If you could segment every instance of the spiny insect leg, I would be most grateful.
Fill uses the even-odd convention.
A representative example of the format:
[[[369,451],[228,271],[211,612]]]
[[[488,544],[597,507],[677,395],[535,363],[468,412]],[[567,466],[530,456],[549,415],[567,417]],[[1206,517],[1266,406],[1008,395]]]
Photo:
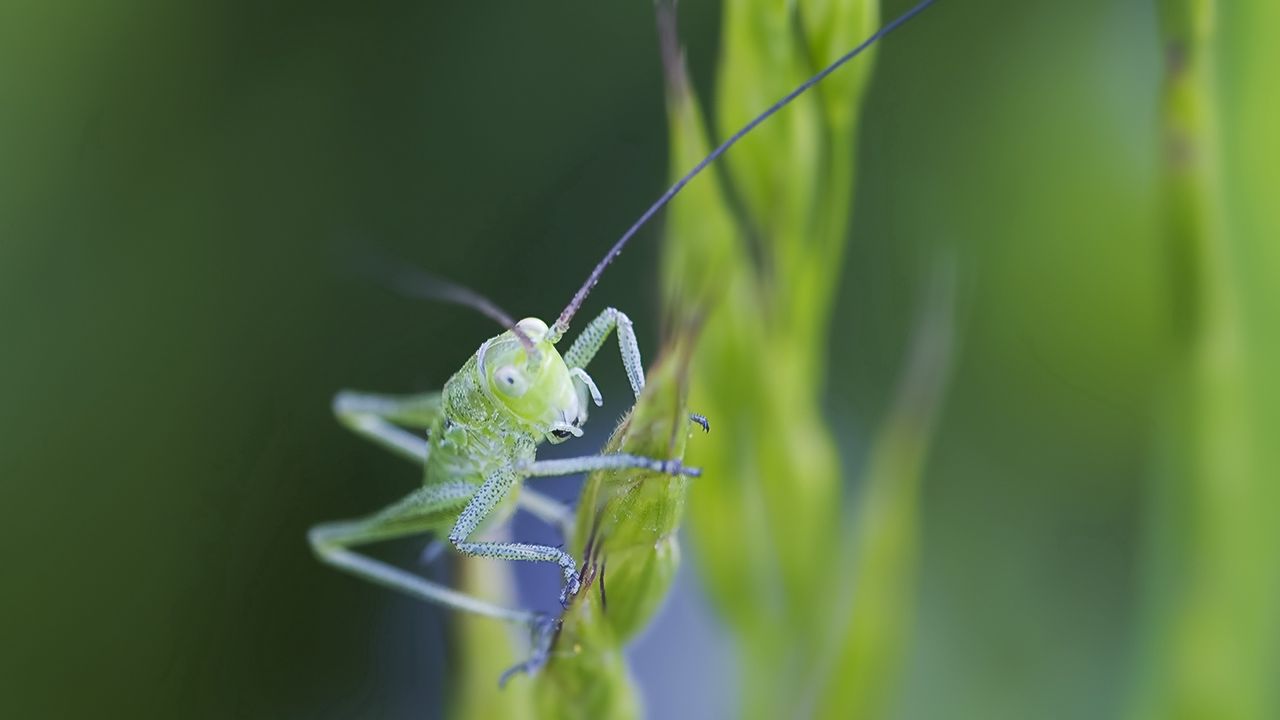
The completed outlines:
[[[638,398],[645,384],[644,372],[637,340],[631,320],[623,312],[611,307],[605,310],[586,327],[574,342],[563,358],[570,368],[585,368],[595,356],[611,332],[616,328],[623,365],[634,394]]]
[[[700,469],[684,466],[679,460],[662,460],[620,453],[550,460],[536,461],[524,466],[520,469],[521,474],[534,477],[546,477],[566,475],[599,470],[624,469],[645,469],[669,475],[684,475],[690,477],[698,477],[701,473]]]
[[[449,539],[460,553],[474,556],[507,560],[556,563],[562,569],[565,586],[559,599],[564,605],[579,589],[575,562],[572,556],[560,549],[548,546],[523,543],[481,542],[470,542],[470,537],[519,480],[519,476],[509,469],[495,472],[489,476],[471,498],[459,516],[449,535]]]
[[[333,401],[333,411],[340,421],[355,432],[398,455],[421,464],[427,460],[429,445],[422,437],[401,428],[428,429],[442,411],[441,394],[437,392],[417,395],[395,396],[344,391],[337,394]]]
[[[640,353],[632,322],[626,314],[610,306],[598,316],[581,333],[564,356],[566,364],[572,369],[582,369],[593,360],[610,333],[616,328],[622,361],[634,394],[637,400],[645,384],[644,372]],[[693,412],[689,418],[703,428],[704,432],[709,432],[709,423],[705,416]],[[599,391],[593,391],[594,398]]]
[[[417,598],[464,611],[512,622],[533,623],[537,618],[535,613],[502,607],[438,584],[399,568],[351,550],[353,546],[436,530],[441,526],[441,516],[446,517],[468,498],[475,488],[462,482],[424,487],[377,514],[366,519],[326,523],[313,527],[307,535],[317,557],[327,564],[373,582],[400,591]]]

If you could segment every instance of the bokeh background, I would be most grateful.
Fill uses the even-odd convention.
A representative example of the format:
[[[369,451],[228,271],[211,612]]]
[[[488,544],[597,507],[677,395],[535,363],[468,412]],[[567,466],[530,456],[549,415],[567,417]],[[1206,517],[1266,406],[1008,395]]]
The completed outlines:
[[[0,511],[4,515],[0,714],[9,717],[438,717],[449,682],[446,614],[339,575],[313,561],[303,535],[313,522],[368,512],[413,487],[416,472],[341,430],[327,404],[340,387],[403,391],[436,389],[495,328],[465,309],[399,300],[348,269],[351,249],[372,247],[480,290],[517,315],[554,316],[615,236],[662,190],[668,174],[661,72],[650,2],[392,2],[5,2],[0,7]],[[1185,337],[1184,258],[1170,250],[1162,185],[1161,90],[1166,58],[1153,2],[948,1],[882,46],[863,113],[853,232],[831,336],[829,414],[849,468],[858,466],[898,377],[930,251],[946,244],[962,268],[956,367],[923,486],[918,606],[894,718],[1120,717],[1132,708],[1164,627],[1150,597],[1167,533],[1158,503],[1194,517],[1198,495],[1163,488],[1170,384]],[[654,717],[725,717],[736,713],[732,649],[687,566],[669,606],[634,650],[635,672]],[[651,231],[607,273],[592,303],[626,308],[646,349],[658,344],[657,233]],[[1275,357],[1276,251],[1258,243],[1238,263],[1245,336],[1257,339],[1256,369]],[[697,90],[711,92],[720,6],[689,0],[681,8],[682,33]],[[1277,226],[1257,220],[1280,167],[1276,141],[1243,147],[1228,139],[1224,156],[1272,158],[1270,175],[1228,182],[1254,220],[1235,218],[1255,241]],[[610,403],[581,448],[599,445],[627,395],[620,366],[594,371]],[[1228,552],[1243,567],[1273,567],[1276,533],[1261,527]],[[1261,445],[1277,431],[1274,381],[1248,386],[1262,408],[1245,422]],[[1280,69],[1227,57],[1225,93],[1241,95]],[[554,599],[555,570],[521,571],[528,605]],[[1259,129],[1276,106],[1238,104],[1223,126]],[[1259,638],[1254,670],[1265,676],[1280,636],[1275,622]],[[1257,39],[1241,4],[1221,24]],[[1260,602],[1277,599],[1274,571],[1251,586]],[[1263,484],[1242,505],[1266,508],[1277,492]],[[1265,448],[1255,476],[1275,478],[1275,449]],[[534,540],[545,531],[526,522],[516,532]],[[551,489],[572,498],[572,480]]]

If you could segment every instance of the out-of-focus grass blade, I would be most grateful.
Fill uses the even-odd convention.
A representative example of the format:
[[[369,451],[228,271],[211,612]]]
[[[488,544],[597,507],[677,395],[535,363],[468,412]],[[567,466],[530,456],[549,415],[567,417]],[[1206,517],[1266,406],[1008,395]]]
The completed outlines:
[[[732,148],[712,176],[703,176],[669,211],[663,262],[671,313],[678,314],[680,300],[705,300],[706,324],[693,364],[692,404],[716,422],[716,432],[690,449],[690,461],[707,472],[691,490],[690,524],[704,586],[738,641],[744,696],[740,704],[744,717],[788,717],[812,685],[815,664],[830,635],[824,612],[831,550],[838,545],[841,480],[836,446],[822,413],[833,296],[840,276],[853,196],[854,138],[858,101],[870,64],[860,57],[851,73],[842,69],[836,82],[799,98]],[[875,3],[864,0],[816,0],[789,4],[726,0],[715,103],[720,137],[727,136],[838,54],[830,47],[867,30],[860,20],[837,30],[834,24],[876,16]],[[675,53],[667,52],[672,174],[679,176],[709,149],[701,113]]]
[[[890,411],[872,447],[863,490],[857,499],[855,516],[837,557],[853,559],[852,579],[842,591],[833,592],[832,636],[839,641],[818,686],[817,717],[845,720],[886,717],[896,690],[914,606],[915,577],[918,570],[919,492],[933,431],[941,409],[953,360],[955,271],[951,260],[939,261],[916,327],[912,346]]]
[[[1280,138],[1276,131],[1275,71],[1280,65],[1280,48],[1272,37],[1280,22],[1280,6],[1270,0],[1165,0],[1159,4],[1165,66],[1163,98],[1165,229],[1173,262],[1178,334],[1170,351],[1174,359],[1149,506],[1144,641],[1134,718],[1260,719],[1280,716],[1280,612],[1280,567],[1274,551],[1280,544],[1274,509],[1280,506],[1280,452],[1270,438],[1280,432],[1280,401],[1275,368],[1280,365],[1280,290],[1280,208],[1273,196],[1280,181]]]
[[[527,634],[520,629],[485,617],[456,613],[454,617],[454,639],[451,659],[449,717],[453,720],[487,720],[491,718],[529,719],[535,717],[528,683],[519,678],[500,691],[496,683],[504,671],[524,659],[528,652]],[[457,569],[458,589],[469,594],[509,605],[514,604],[515,593],[510,565],[485,559],[458,558]]]

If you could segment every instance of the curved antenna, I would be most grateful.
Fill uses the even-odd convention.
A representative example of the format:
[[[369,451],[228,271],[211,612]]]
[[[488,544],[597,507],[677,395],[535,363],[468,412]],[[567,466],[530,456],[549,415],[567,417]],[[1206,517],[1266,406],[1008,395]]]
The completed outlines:
[[[539,360],[539,354],[532,339],[509,315],[493,302],[476,291],[433,274],[408,266],[386,260],[368,258],[365,269],[398,293],[407,297],[433,300],[460,305],[470,308],[491,319],[511,331],[525,349],[529,363],[536,365]]]
[[[604,270],[621,252],[629,240],[691,180],[757,126],[843,65],[933,4],[937,0],[924,0],[882,27],[878,31],[807,80],[755,117],[718,146],[659,197],[619,239],[596,266],[588,278],[562,312],[551,329],[549,339],[554,343],[567,331],[570,322],[588,295],[598,282]]]

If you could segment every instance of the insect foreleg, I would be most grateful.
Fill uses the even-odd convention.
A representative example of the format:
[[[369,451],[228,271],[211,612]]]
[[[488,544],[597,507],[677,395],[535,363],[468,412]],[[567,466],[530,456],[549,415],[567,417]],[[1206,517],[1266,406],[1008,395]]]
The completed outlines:
[[[561,569],[564,577],[565,586],[560,598],[563,605],[579,590],[575,562],[569,554],[560,549],[548,546],[523,543],[483,542],[472,542],[468,540],[519,480],[519,476],[508,468],[492,473],[475,493],[459,516],[449,535],[449,539],[460,553],[474,556],[510,560],[556,563]]]
[[[644,372],[637,341],[632,322],[626,314],[610,306],[590,323],[575,340],[563,357],[570,370],[581,370],[593,359],[611,332],[616,328],[623,365],[634,394],[637,400],[645,384]],[[690,416],[691,420],[702,427],[704,431],[709,431],[709,423],[705,417],[695,413]],[[598,406],[600,401],[598,391],[588,377],[584,379]]]
[[[418,598],[468,612],[537,627],[544,619],[537,613],[505,608],[454,590],[350,549],[357,545],[435,530],[467,500],[475,490],[475,486],[464,483],[448,483],[423,487],[397,503],[366,519],[327,523],[315,526],[308,532],[308,538],[317,557],[325,563],[360,577]]]
[[[622,312],[610,306],[593,320],[581,333],[564,356],[565,363],[571,368],[583,368],[593,359],[611,332],[616,328],[623,365],[634,394],[638,398],[645,384],[644,373],[638,344],[631,320]]]
[[[429,450],[429,444],[419,436],[405,430],[400,426],[427,430],[442,412],[441,394],[437,392],[415,395],[395,396],[342,391],[333,399],[333,411],[342,423],[357,433],[400,456],[416,462],[426,462]]]
[[[698,477],[701,473],[700,469],[687,467],[677,460],[662,460],[620,453],[538,461],[534,461],[518,469],[522,475],[534,477],[545,477],[566,475],[601,470],[626,469],[645,469],[669,475],[684,475],[690,477]]]

